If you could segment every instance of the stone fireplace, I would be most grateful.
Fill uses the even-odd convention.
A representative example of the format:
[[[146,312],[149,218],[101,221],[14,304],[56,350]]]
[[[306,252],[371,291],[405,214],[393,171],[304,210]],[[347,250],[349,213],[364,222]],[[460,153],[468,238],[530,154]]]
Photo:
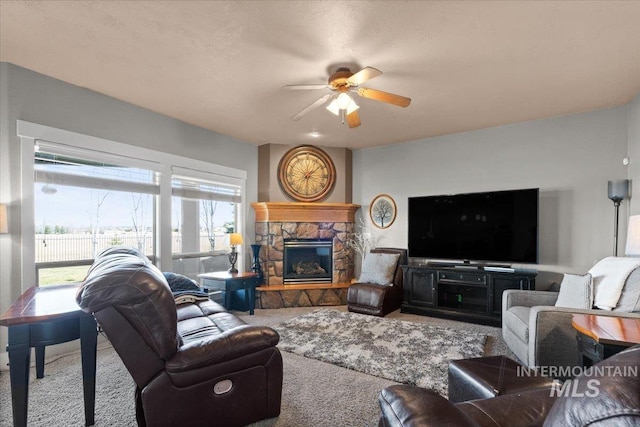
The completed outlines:
[[[256,243],[262,245],[260,259],[265,279],[264,284],[258,288],[258,304],[263,308],[346,304],[346,291],[354,274],[354,251],[346,244],[353,236],[355,224],[355,212],[360,205],[336,203],[256,202],[251,204],[256,213],[255,238]],[[295,255],[295,249],[301,242],[303,247],[302,257]],[[287,252],[293,242],[293,254]],[[298,271],[293,272],[295,263]],[[304,280],[299,281],[301,275]],[[316,262],[320,268],[315,267]]]

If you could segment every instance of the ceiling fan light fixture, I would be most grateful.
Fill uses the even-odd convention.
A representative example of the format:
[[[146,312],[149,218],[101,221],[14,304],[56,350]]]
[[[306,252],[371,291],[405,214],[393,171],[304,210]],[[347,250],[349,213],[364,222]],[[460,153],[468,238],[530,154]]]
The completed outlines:
[[[347,109],[347,107],[353,102],[352,98],[346,93],[344,92],[339,94],[336,100],[337,104],[340,109]]]
[[[345,110],[347,115],[359,109],[359,106],[355,102],[347,93],[342,93],[325,108],[329,111],[335,115],[340,115],[341,110]]]
[[[348,115],[357,110],[360,108],[353,100],[352,98],[351,101],[349,104],[346,109],[347,115]]]
[[[335,99],[325,108],[329,111],[335,115],[339,115],[340,113],[340,109],[339,107],[336,99]]]

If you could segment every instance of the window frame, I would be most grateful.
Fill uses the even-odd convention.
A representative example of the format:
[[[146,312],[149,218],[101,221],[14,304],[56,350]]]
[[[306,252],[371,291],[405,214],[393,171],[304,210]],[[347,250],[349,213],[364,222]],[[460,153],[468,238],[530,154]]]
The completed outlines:
[[[178,199],[182,203],[186,200],[196,201],[198,216],[198,222],[194,224],[195,228],[190,229],[190,237],[196,236],[197,244],[198,249],[184,251],[184,246],[181,252],[172,252],[174,260],[184,258],[184,259],[223,254],[227,251],[223,249],[204,251],[199,249],[201,245],[200,229],[202,226],[202,214],[203,216],[201,201],[208,200],[231,203],[237,206],[241,205],[242,201],[239,188],[234,188],[225,184],[221,184],[234,191],[232,195],[205,191],[198,189],[192,190],[179,185],[174,186],[174,180],[181,181],[194,182],[218,186],[222,183],[215,182],[215,177],[201,173],[190,173],[184,173],[177,168],[173,168],[172,181],[172,201]],[[240,221],[238,208],[234,208],[234,229],[238,228],[237,225]],[[184,209],[185,205],[183,203],[180,209]],[[186,230],[182,229],[181,233]]]
[[[157,230],[155,248],[156,265],[161,269],[166,268],[170,269],[172,265],[171,224],[172,172],[177,168],[194,176],[202,176],[215,177],[215,181],[239,187],[241,195],[241,201],[238,206],[237,225],[238,232],[244,233],[246,213],[247,213],[246,190],[247,171],[132,145],[21,120],[17,120],[17,134],[21,141],[21,196],[22,202],[21,217],[22,271],[23,285],[36,283],[35,252],[34,171],[34,149],[36,142],[52,147],[58,152],[85,158],[89,156],[101,161],[116,161],[124,166],[143,167],[159,172],[159,200],[156,215]]]
[[[81,164],[88,162],[126,168],[132,168],[150,172],[152,176],[148,182],[140,182],[133,180],[121,179],[111,176],[89,176],[44,168],[38,168],[38,160],[34,159],[34,184],[42,183],[79,188],[123,192],[128,192],[152,196],[151,208],[153,221],[152,225],[153,231],[152,237],[154,251],[147,254],[154,264],[156,259],[155,244],[158,231],[155,221],[156,217],[155,213],[158,204],[156,199],[160,192],[158,165],[152,162],[131,160],[127,157],[110,155],[93,151],[74,149],[61,145],[42,140],[37,140],[39,150],[33,152],[36,159],[39,153],[46,154],[41,157],[44,161],[51,160],[52,164],[56,164],[55,157],[60,156],[72,161],[77,161]],[[85,266],[87,270],[93,262],[93,258],[76,259],[70,260],[64,257],[56,261],[37,261],[39,238],[35,244],[34,250],[36,255],[35,270],[35,284],[42,287],[40,272],[43,270],[68,267]],[[35,188],[34,203],[38,192]],[[34,218],[36,229],[38,229],[36,217]],[[34,208],[34,214],[40,214]]]

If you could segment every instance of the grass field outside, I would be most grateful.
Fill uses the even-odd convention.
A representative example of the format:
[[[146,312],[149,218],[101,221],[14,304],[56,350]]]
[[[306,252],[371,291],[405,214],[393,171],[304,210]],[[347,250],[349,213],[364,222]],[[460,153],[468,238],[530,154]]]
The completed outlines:
[[[51,264],[89,260],[106,248],[117,245],[121,245],[141,248],[143,252],[150,256],[154,253],[153,236],[149,234],[145,238],[145,242],[141,245],[136,236],[117,230],[109,230],[103,234],[96,236],[92,236],[86,233],[36,234],[35,238],[36,258],[36,265],[43,263]],[[78,282],[82,282],[85,277],[90,265],[74,266],[37,267],[38,285],[43,286]],[[178,267],[178,272],[189,275],[194,276],[201,272],[200,259],[188,259],[183,262],[182,260],[174,260],[174,270]],[[223,233],[218,233],[212,241],[216,252],[225,252],[225,260],[227,256],[226,252],[229,248],[228,241]],[[199,248],[201,252],[210,252],[212,246],[209,236],[201,231],[199,238]],[[180,232],[172,232],[172,250],[175,255],[182,251],[182,238]],[[215,258],[210,255],[206,255],[202,259]]]
[[[43,286],[55,284],[60,284],[78,282],[82,282],[90,266],[88,265],[81,266],[74,266],[40,269],[39,272],[39,285]]]

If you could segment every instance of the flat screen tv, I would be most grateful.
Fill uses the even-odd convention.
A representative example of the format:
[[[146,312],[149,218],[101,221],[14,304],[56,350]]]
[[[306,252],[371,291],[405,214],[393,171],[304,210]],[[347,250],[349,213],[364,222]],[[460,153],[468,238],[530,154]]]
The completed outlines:
[[[413,197],[408,198],[408,255],[412,257],[459,261],[464,262],[538,263],[538,189],[521,189],[516,190],[462,194]]]

